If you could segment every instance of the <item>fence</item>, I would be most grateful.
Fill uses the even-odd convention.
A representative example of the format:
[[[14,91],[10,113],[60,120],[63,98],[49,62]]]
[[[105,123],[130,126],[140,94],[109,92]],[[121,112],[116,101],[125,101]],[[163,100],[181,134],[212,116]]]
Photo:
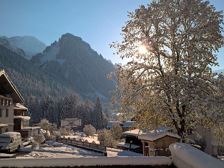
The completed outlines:
[[[79,147],[85,149],[101,153],[105,156],[107,156],[106,149],[106,147],[99,144],[97,144],[93,142],[91,143],[87,141],[79,140],[78,140],[74,138],[70,138],[60,137],[61,138],[57,138],[57,140],[58,142],[73,146]]]

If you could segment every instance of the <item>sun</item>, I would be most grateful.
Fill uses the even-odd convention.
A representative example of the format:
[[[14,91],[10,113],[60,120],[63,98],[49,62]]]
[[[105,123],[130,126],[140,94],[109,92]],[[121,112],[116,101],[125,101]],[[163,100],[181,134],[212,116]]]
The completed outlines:
[[[148,51],[145,45],[139,45],[138,50],[139,53],[142,54],[146,54]]]

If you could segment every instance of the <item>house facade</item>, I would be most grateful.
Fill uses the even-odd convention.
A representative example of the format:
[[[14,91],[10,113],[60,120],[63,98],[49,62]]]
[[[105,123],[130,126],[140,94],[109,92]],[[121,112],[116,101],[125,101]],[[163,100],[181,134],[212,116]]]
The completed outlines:
[[[143,153],[144,156],[168,156],[170,155],[169,146],[170,144],[175,143],[180,141],[180,137],[176,134],[168,132],[153,132],[155,133],[151,133],[143,134],[137,137],[141,140],[142,143]]]
[[[13,102],[12,98],[1,95],[0,96],[0,133],[8,132],[9,131],[13,131],[14,124],[13,115],[14,117],[13,112]]]
[[[26,107],[19,103],[16,103],[14,106],[14,131],[19,132],[25,128],[29,126],[29,122],[30,118],[27,113],[28,111],[28,109]]]
[[[24,117],[26,116],[25,111],[27,111],[27,108],[21,104],[25,103],[24,102],[24,100],[22,96],[16,87],[10,79],[4,70],[0,70],[0,133],[2,133],[10,131],[20,131],[22,127],[29,124],[27,121],[29,118],[27,115],[26,119],[26,123],[18,122],[19,115],[21,119],[22,115]]]

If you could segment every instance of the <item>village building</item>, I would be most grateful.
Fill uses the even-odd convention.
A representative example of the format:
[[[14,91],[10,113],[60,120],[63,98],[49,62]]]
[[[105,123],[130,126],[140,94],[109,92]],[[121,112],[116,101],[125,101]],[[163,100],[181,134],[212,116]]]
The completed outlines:
[[[27,113],[28,113],[28,109],[26,107],[19,103],[16,103],[14,107],[14,131],[19,132],[26,127],[30,126],[29,125],[29,122],[30,118]]]
[[[21,94],[4,70],[0,70],[0,133],[8,132],[12,132],[12,131],[16,132],[20,132],[23,138],[27,138],[31,136],[35,132],[39,133],[40,127],[30,127],[29,124],[30,117],[28,113],[28,108],[23,105],[24,104],[24,100]]]
[[[169,146],[170,144],[175,143],[180,141],[180,137],[177,134],[169,132],[158,132],[154,131],[156,132],[144,133],[137,137],[142,143],[143,155],[146,156],[168,156],[170,155]]]
[[[61,120],[61,128],[64,128],[70,130],[76,131],[81,129],[81,125],[82,125],[81,119],[77,118],[65,118]]]
[[[14,126],[15,128],[14,121],[14,110],[16,103],[24,104],[24,100],[23,98],[18,90],[12,82],[4,70],[0,70],[0,133],[2,133],[10,131],[14,131]]]
[[[106,128],[109,129],[113,129],[111,128],[115,125],[120,125],[122,129],[123,132],[131,130],[135,128],[134,126],[135,126],[136,121],[128,121],[130,120],[126,121],[120,121],[114,120],[116,121],[108,121],[107,126]]]
[[[137,137],[143,133],[143,131],[139,129],[133,129],[135,130],[126,131],[122,133],[122,137],[124,141],[119,143],[117,146],[119,148],[125,150],[134,151],[132,152],[142,153],[142,144],[141,140],[137,139],[139,138]]]
[[[13,118],[13,109],[12,98],[1,95],[0,96],[0,134],[5,132],[12,131],[13,131],[13,125],[14,127]]]

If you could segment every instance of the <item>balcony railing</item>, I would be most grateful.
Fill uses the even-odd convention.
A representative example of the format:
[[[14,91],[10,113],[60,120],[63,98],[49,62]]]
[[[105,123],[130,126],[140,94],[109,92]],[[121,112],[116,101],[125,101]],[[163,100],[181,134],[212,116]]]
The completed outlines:
[[[8,106],[12,105],[12,98],[1,95],[0,96],[0,106]]]

